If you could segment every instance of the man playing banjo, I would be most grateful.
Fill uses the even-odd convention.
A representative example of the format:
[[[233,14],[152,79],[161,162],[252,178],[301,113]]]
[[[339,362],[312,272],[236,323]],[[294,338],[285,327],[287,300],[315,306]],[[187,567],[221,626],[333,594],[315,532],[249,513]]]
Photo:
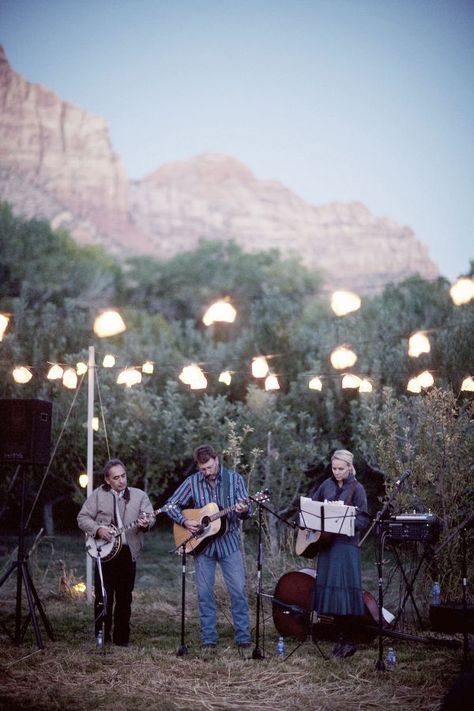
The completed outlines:
[[[118,459],[110,459],[104,467],[104,483],[93,491],[82,506],[77,518],[79,527],[89,538],[88,548],[92,549],[92,554],[98,561],[95,572],[95,636],[103,629],[105,643],[112,641],[118,646],[127,646],[129,641],[132,594],[135,580],[136,560],[143,546],[143,533],[153,525],[155,520],[152,506],[146,493],[136,487],[127,487],[127,476],[124,464]],[[102,593],[105,589],[105,607]],[[117,535],[117,531],[122,531],[121,535]]]

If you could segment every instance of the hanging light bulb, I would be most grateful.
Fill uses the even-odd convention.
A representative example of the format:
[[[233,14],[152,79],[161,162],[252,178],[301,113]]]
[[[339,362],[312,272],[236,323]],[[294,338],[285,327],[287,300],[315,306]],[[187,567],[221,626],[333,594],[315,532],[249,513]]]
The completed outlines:
[[[415,377],[410,379],[407,385],[407,391],[409,392],[416,393],[420,393],[421,391],[421,386],[419,382],[417,377]]]
[[[62,379],[63,384],[66,388],[71,389],[75,389],[77,386],[77,375],[76,371],[72,368],[67,368],[64,372]]]
[[[266,377],[269,371],[269,367],[266,358],[263,356],[258,356],[253,358],[252,363],[252,373],[253,377],[258,378],[262,378]]]
[[[76,372],[78,376],[82,376],[83,375],[87,372],[88,368],[87,364],[84,362],[78,362],[76,365]]]
[[[280,388],[279,382],[277,376],[273,374],[270,374],[266,377],[265,382],[265,390],[268,391],[279,390]]]
[[[417,379],[421,387],[427,389],[425,388],[431,387],[434,383],[434,379],[432,375],[429,371],[424,371],[418,375]]]
[[[0,312],[0,341],[2,341],[5,332],[8,325],[10,319],[9,318],[6,314],[1,314]]]
[[[63,374],[63,369],[60,365],[56,364],[53,364],[50,368],[47,374],[47,378],[51,380],[60,379],[62,378]]]
[[[154,370],[154,366],[153,362],[149,361],[146,361],[142,366],[142,373],[149,374],[153,374]]]
[[[232,377],[230,371],[226,370],[227,371],[222,371],[219,376],[218,381],[219,382],[223,383],[228,386],[231,384]]]
[[[124,384],[125,386],[130,388],[134,385],[138,384],[142,382],[142,376],[141,372],[137,368],[129,367],[120,372],[116,380],[117,384]]]
[[[340,370],[352,367],[357,361],[357,356],[351,349],[344,345],[343,345],[333,350],[330,356],[330,360],[333,367]]]
[[[103,359],[103,367],[107,368],[111,368],[115,366],[116,360],[114,355],[110,354],[106,354]]]
[[[470,376],[469,376],[465,378],[464,379],[461,386],[461,391],[472,392],[474,392],[474,378]]]
[[[20,384],[24,384],[30,381],[33,376],[29,369],[24,366],[20,366],[14,368],[12,372],[13,379]]]
[[[215,322],[233,323],[236,317],[236,310],[230,302],[226,300],[219,300],[211,305],[207,310],[202,319],[204,324],[208,326]]]
[[[338,290],[333,293],[331,297],[331,308],[337,316],[344,316],[359,309],[361,305],[361,300],[359,296],[352,291]]]
[[[87,488],[88,481],[88,477],[87,473],[81,473],[78,478],[79,484],[81,488]]]
[[[190,384],[190,389],[193,390],[197,390],[204,389],[206,388],[208,383],[206,378],[203,372],[201,371],[200,373],[195,376]]]
[[[369,393],[373,391],[373,387],[371,381],[365,378],[362,378],[359,387],[359,392],[364,393]]]
[[[320,391],[322,390],[322,383],[321,379],[317,376],[315,376],[309,381],[308,385],[309,389]]]
[[[98,431],[99,429],[99,418],[95,416],[93,418],[92,416],[91,424],[92,428],[94,431]]]
[[[121,316],[117,311],[111,310],[107,310],[99,315],[95,320],[93,328],[94,331],[98,337],[109,337],[120,334],[126,330],[125,324]]]
[[[343,376],[342,383],[342,389],[348,389],[359,388],[361,384],[361,379],[357,376],[353,374],[347,374]]]
[[[422,332],[418,332],[410,336],[408,346],[408,355],[411,357],[419,357],[423,353],[428,353],[431,351],[431,347],[430,342],[427,336]]]
[[[450,295],[452,300],[455,305],[462,305],[467,303],[474,298],[474,279],[466,277],[460,277],[450,289]]]
[[[203,372],[199,366],[195,364],[192,364],[184,367],[178,377],[185,384],[189,385],[191,389],[203,389],[207,387],[207,380]]]

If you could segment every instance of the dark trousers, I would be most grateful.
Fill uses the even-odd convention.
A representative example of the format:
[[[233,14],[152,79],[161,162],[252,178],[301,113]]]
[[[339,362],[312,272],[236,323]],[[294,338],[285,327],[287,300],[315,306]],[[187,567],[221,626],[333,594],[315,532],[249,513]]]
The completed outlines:
[[[136,564],[132,560],[129,547],[124,544],[119,553],[111,560],[102,564],[102,571],[104,586],[106,594],[106,612],[105,619],[103,614],[104,610],[101,584],[97,564],[95,572],[95,634],[97,635],[104,621],[104,641],[108,643],[112,640],[115,644],[122,645],[129,643],[132,594],[134,586],[136,570]]]

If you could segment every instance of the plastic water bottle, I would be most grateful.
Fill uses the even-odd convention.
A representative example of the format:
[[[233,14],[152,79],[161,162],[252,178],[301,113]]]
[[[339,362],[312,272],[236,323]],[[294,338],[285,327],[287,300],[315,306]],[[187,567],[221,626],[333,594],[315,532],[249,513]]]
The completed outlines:
[[[390,670],[394,668],[396,664],[396,656],[393,648],[389,646],[387,653],[386,662],[386,666],[388,670]]]
[[[100,630],[97,635],[96,640],[96,646],[98,650],[102,650],[104,645],[103,631],[101,630]]]
[[[285,655],[285,644],[284,637],[280,636],[277,643],[276,648],[278,658],[282,659]]]
[[[437,606],[441,604],[441,592],[440,583],[438,582],[434,582],[432,587],[431,596],[431,603],[433,606]]]

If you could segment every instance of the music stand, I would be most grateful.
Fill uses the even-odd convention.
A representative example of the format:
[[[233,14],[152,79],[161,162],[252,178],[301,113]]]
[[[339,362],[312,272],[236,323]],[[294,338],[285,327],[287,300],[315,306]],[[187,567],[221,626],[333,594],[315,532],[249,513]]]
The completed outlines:
[[[24,524],[26,484],[24,468],[19,464],[21,479],[20,520],[17,553],[17,559],[11,563],[9,567],[0,580],[0,588],[15,569],[17,573],[17,581],[15,627],[15,635],[14,640],[16,644],[20,644],[23,639],[30,620],[33,625],[36,642],[39,649],[44,649],[42,638],[35,607],[36,606],[48,636],[50,640],[54,641],[54,635],[32,580],[28,567],[28,558],[24,550],[24,536],[25,522]],[[21,606],[23,585],[27,597],[29,612],[22,625],[22,613]]]

